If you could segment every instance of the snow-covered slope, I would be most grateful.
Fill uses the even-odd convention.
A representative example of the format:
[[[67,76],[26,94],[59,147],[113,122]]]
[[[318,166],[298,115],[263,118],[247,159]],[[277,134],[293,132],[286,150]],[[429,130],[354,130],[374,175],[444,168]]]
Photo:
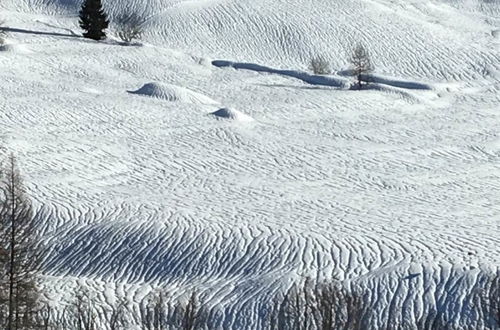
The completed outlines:
[[[45,268],[56,288],[78,279],[104,295],[112,292],[138,302],[152,288],[164,284],[175,297],[196,287],[214,306],[214,324],[235,329],[259,329],[262,308],[278,290],[303,277],[347,279],[362,285],[373,308],[369,317],[375,329],[389,319],[406,321],[437,309],[454,322],[472,322],[470,313],[464,313],[479,272],[494,269],[500,262],[500,138],[498,128],[500,109],[499,2],[468,2],[382,0],[240,1],[223,0],[191,1],[130,0],[106,2],[112,16],[132,7],[148,17],[143,45],[124,46],[113,40],[99,43],[79,38],[75,14],[77,1],[11,0],[1,3],[9,32],[8,46],[0,52],[0,146],[19,155],[30,191],[44,220],[47,243],[51,250]],[[348,49],[359,40],[365,43],[372,53],[379,84],[372,91],[348,91],[346,76]],[[337,74],[327,78],[304,73],[310,55],[323,52],[331,59]],[[222,108],[235,117],[254,120],[217,120],[212,114]]]
[[[482,72],[499,61],[498,55],[493,52],[498,46],[498,39],[493,36],[499,30],[500,4],[496,1],[474,0],[393,1],[385,0],[341,0],[337,1],[315,0],[262,0],[252,1],[230,0],[110,0],[105,2],[111,15],[118,16],[125,12],[134,11],[146,18],[146,40],[206,56],[266,63],[280,66],[299,65],[306,68],[311,55],[320,54],[333,61],[335,67],[341,69],[345,64],[345,58],[356,43],[361,42],[369,46],[379,70],[387,74],[442,78],[461,81],[480,77]],[[75,15],[80,1],[72,0],[11,0],[14,8],[32,12],[58,13]]]

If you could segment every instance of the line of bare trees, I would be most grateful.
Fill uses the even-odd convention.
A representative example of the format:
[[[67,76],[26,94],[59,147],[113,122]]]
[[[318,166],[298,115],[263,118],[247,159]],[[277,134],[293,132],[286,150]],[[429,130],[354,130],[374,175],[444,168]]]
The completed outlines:
[[[138,306],[123,300],[112,306],[103,307],[88,289],[80,286],[75,289],[72,300],[52,305],[50,301],[43,301],[43,259],[45,250],[37,228],[39,222],[28,197],[14,156],[9,156],[0,173],[0,329],[15,330],[99,330],[103,329],[116,330],[136,329],[141,330],[156,330],[179,329],[183,330],[210,329],[210,311],[206,302],[197,292],[190,293],[185,301],[169,298],[167,290],[157,290],[146,297]],[[265,321],[261,328],[272,330],[353,330],[369,328],[369,305],[360,289],[349,289],[335,281],[320,283],[307,279],[276,296],[265,312]],[[474,291],[471,308],[476,314],[484,329],[500,329],[500,271],[494,273],[481,273],[477,287]],[[415,325],[394,325],[393,329],[452,329],[438,312],[420,318]]]
[[[196,292],[192,293],[186,303],[178,302],[174,304],[166,298],[166,292],[161,292],[147,297],[141,306],[138,320],[135,320],[125,302],[121,302],[107,311],[98,311],[95,300],[89,291],[82,287],[78,287],[73,294],[74,298],[63,308],[54,308],[47,302],[42,301],[42,291],[41,262],[45,250],[42,244],[42,238],[37,230],[37,218],[27,194],[15,157],[10,155],[0,173],[0,329],[19,330],[43,329],[48,330],[72,330],[129,329],[134,323],[135,329],[148,330],[178,329],[187,330],[197,329],[203,321],[201,316],[204,309]]]
[[[103,310],[98,308],[97,303],[91,292],[83,287],[78,287],[74,299],[62,309],[45,306],[39,315],[39,322],[40,326],[35,329],[54,330],[99,330],[103,329],[118,330],[134,329],[139,330],[168,330],[172,329],[187,330],[204,329],[208,328],[205,308],[202,304],[197,293],[193,291],[186,301],[180,301],[172,302],[164,291],[151,293],[142,302],[139,307],[139,311],[132,310],[126,300],[121,300],[115,305]]]
[[[492,329],[500,329],[500,270],[497,270],[496,273],[490,274],[482,274],[477,281],[480,283],[479,288],[476,289],[473,301],[472,300],[473,308],[477,313],[479,319],[483,320],[486,326],[492,325]]]
[[[273,330],[353,330],[376,329],[370,314],[370,305],[363,293],[359,288],[348,289],[339,282],[331,281],[319,283],[307,279],[300,283],[296,283],[288,290],[277,297],[268,312],[264,329]],[[470,329],[487,329],[496,330],[500,329],[500,270],[493,273],[481,273],[478,279],[478,286],[473,290],[469,307],[475,313],[476,321],[475,327],[465,324],[460,325],[451,323],[443,312],[438,310],[431,311],[415,319],[411,318],[406,320],[385,320],[384,330],[447,330]]]
[[[358,292],[348,290],[337,282],[330,282],[316,283],[308,279],[301,284],[293,284],[291,288],[281,295],[277,297],[269,313],[266,329],[273,330],[308,330],[312,329],[323,330],[337,329],[354,330],[363,329],[361,325],[367,311],[362,295]]]

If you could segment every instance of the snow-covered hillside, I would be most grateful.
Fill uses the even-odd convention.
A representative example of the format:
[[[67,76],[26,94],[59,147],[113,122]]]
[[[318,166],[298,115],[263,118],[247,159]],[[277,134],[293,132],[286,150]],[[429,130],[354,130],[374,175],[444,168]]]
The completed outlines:
[[[305,277],[346,280],[362,286],[373,309],[369,316],[373,328],[383,328],[388,319],[405,322],[436,310],[458,325],[476,326],[466,298],[479,286],[478,273],[497,268],[500,263],[500,9],[499,1],[302,0],[136,0],[106,1],[107,9],[113,17],[131,9],[148,17],[143,45],[123,46],[112,36],[104,43],[80,38],[76,15],[79,0],[4,0],[0,5],[10,35],[0,51],[0,144],[3,152],[14,152],[19,158],[31,195],[44,219],[46,240],[51,252],[46,261],[46,273],[55,289],[49,298],[56,301],[66,288],[79,281],[95,289],[104,305],[115,296],[126,296],[132,306],[156,286],[166,286],[174,298],[195,288],[213,305],[213,325],[227,329],[260,329],[263,309],[276,292]],[[352,45],[362,41],[372,53],[378,85],[370,91],[348,91],[347,60]],[[306,72],[309,58],[318,53],[330,58],[336,73],[322,78]]]

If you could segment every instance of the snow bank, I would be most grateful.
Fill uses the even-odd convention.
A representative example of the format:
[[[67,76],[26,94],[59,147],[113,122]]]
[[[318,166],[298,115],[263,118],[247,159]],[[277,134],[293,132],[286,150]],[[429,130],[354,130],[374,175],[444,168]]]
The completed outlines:
[[[366,81],[382,85],[385,85],[404,89],[421,90],[431,90],[435,88],[432,85],[425,83],[402,79],[401,78],[389,77],[376,74],[366,74],[361,77]],[[338,71],[337,74],[346,77],[353,77],[356,75],[352,69],[348,69],[346,70]]]
[[[277,74],[294,78],[301,80],[309,84],[342,88],[349,86],[349,82],[347,79],[330,75],[328,76],[310,74],[306,72],[293,70],[286,70],[274,69],[266,66],[250,63],[235,62],[220,60],[216,60],[211,63],[217,67],[228,67],[266,73]],[[378,75],[366,75],[365,80],[380,84],[406,89],[432,90],[434,88],[431,85],[414,81],[383,77]],[[352,70],[347,70],[339,72],[340,75],[347,76],[352,76]]]
[[[429,84],[412,81],[393,78],[384,77],[379,75],[372,75],[372,74],[364,77],[365,80],[376,83],[404,89],[425,90],[431,90],[434,88]]]
[[[266,66],[250,63],[242,63],[220,60],[214,60],[211,64],[217,67],[231,67],[235,69],[243,69],[252,71],[269,73],[282,75],[298,79],[310,84],[343,88],[348,85],[345,79],[335,77],[309,74],[305,72],[292,70],[286,70],[274,69]]]

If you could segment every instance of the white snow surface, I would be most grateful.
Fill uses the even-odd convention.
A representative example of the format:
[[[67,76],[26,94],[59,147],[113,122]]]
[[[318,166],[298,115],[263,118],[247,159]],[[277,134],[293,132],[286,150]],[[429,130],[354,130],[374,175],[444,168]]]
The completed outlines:
[[[136,0],[104,1],[112,17],[130,8],[148,17],[142,45],[124,46],[112,37],[104,43],[79,38],[76,13],[79,0],[4,0],[0,6],[9,35],[8,51],[0,51],[0,144],[3,155],[13,151],[19,158],[27,185],[44,224],[44,238],[50,250],[44,270],[54,290],[48,298],[58,302],[76,281],[95,289],[104,304],[124,295],[135,304],[157,286],[166,286],[175,298],[196,287],[213,308],[214,329],[260,329],[262,310],[279,290],[302,278],[337,279],[363,286],[372,308],[369,317],[373,328],[384,328],[388,319],[405,321],[439,309],[451,323],[481,327],[467,311],[469,294],[478,287],[478,273],[496,269],[500,263],[500,43],[500,6],[498,1],[312,0]],[[358,41],[366,43],[376,66],[377,85],[371,90],[351,91],[345,87],[350,78],[340,75],[319,77],[305,72],[311,54],[326,54],[337,72],[348,70],[348,50]],[[234,124],[208,116],[220,108],[237,109],[255,120],[253,125]]]

